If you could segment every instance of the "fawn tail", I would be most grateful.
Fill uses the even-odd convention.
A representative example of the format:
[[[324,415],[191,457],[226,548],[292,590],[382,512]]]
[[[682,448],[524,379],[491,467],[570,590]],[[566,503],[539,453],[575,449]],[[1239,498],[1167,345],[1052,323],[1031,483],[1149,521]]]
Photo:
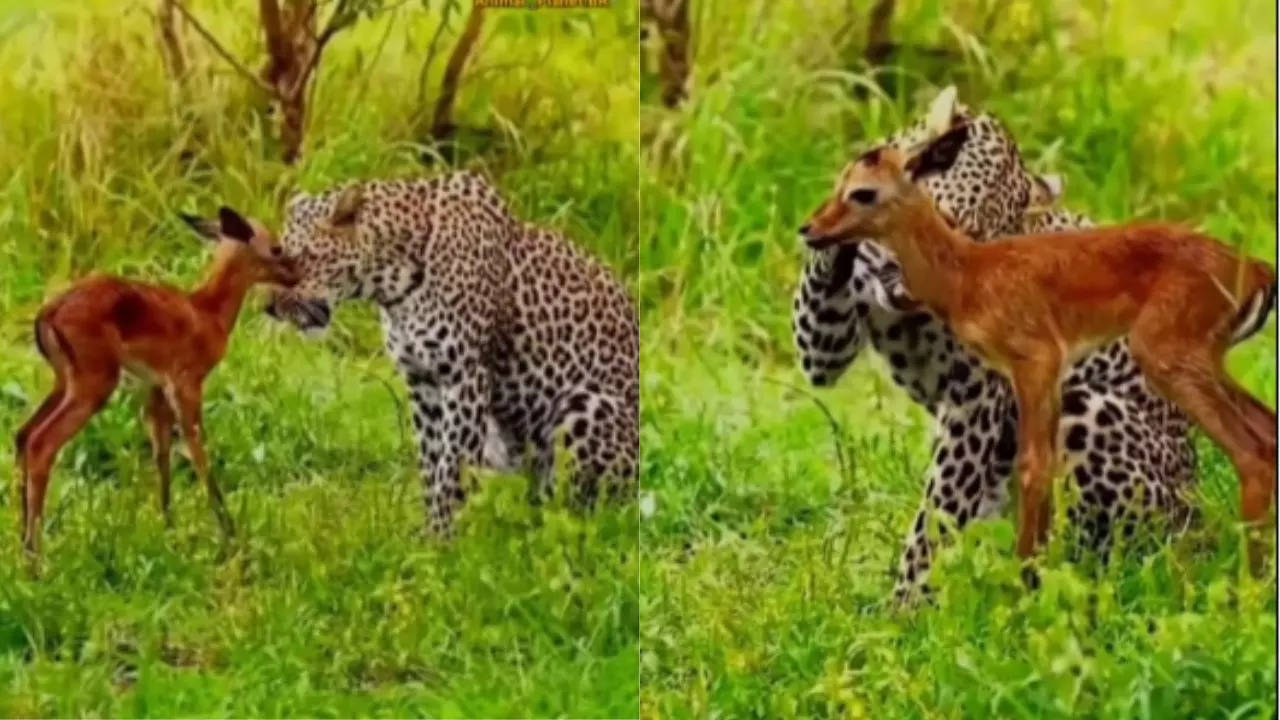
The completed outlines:
[[[1276,279],[1269,269],[1262,269],[1266,278],[1233,318],[1230,344],[1234,345],[1244,341],[1261,330],[1270,314],[1277,306],[1277,284]]]

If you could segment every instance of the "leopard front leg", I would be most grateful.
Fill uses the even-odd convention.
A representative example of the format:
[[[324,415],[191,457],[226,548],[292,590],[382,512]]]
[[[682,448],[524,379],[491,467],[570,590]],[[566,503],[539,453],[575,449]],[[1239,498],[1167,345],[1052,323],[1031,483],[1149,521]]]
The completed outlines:
[[[429,529],[438,536],[447,537],[452,533],[453,515],[465,503],[466,493],[462,477],[468,469],[479,466],[483,458],[488,427],[489,373],[477,357],[469,356],[456,363],[440,363],[437,373],[440,382],[437,392],[440,413],[438,425],[434,431],[435,441],[433,451],[422,455]]]
[[[869,280],[856,262],[856,250],[852,247],[842,247],[837,250],[811,253],[805,266],[793,300],[792,331],[802,368],[812,384],[821,388],[833,385],[852,363],[867,341],[866,318],[871,306],[856,295],[854,288],[861,290]]]
[[[969,404],[946,406],[940,415],[932,463],[929,469],[925,496],[909,530],[898,567],[894,591],[895,605],[908,606],[930,593],[929,578],[936,549],[936,540],[945,539],[950,529],[959,531],[973,521],[999,515],[1008,503],[1008,488],[1016,452],[1016,410],[1005,393],[994,391]],[[936,522],[938,535],[931,534],[931,527]]]
[[[424,485],[424,502],[429,533],[446,538],[452,533],[453,514],[466,502],[463,475],[467,468],[482,465],[486,460],[486,446],[492,427],[489,398],[490,372],[481,361],[478,338],[449,324],[427,324],[425,329],[383,311],[383,322],[387,351],[395,360],[408,386],[413,409],[413,422],[418,437],[420,469]]]
[[[440,428],[444,413],[440,390],[435,379],[427,373],[418,372],[405,374],[413,407],[412,420],[418,439],[419,461],[420,470],[426,490],[424,497],[429,529],[436,530],[430,490],[434,485],[435,472],[442,456],[442,446]]]

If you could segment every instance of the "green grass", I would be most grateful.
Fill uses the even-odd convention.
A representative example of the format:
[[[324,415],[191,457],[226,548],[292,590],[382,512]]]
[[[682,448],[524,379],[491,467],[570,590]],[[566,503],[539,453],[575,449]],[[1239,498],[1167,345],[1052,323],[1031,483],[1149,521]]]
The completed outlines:
[[[875,91],[858,59],[868,3],[698,1],[693,100],[675,113],[657,108],[648,76],[636,87],[635,2],[616,2],[610,12],[495,12],[458,104],[467,143],[460,163],[490,170],[522,215],[563,229],[636,284],[643,320],[643,514],[628,506],[583,516],[559,507],[529,508],[522,478],[485,477],[448,546],[422,539],[421,489],[402,394],[369,308],[345,307],[330,338],[316,345],[248,310],[207,393],[206,421],[216,470],[241,531],[236,552],[224,552],[200,487],[179,460],[172,532],[162,529],[137,399],[124,392],[61,456],[48,508],[46,574],[35,580],[22,569],[15,519],[0,540],[0,715],[497,716],[1267,717],[1275,690],[1275,589],[1241,575],[1234,479],[1222,455],[1202,443],[1203,529],[1141,558],[1067,564],[1062,540],[1047,547],[1040,593],[1020,589],[1008,520],[974,526],[939,561],[937,607],[895,615],[882,602],[928,458],[929,424],[869,355],[833,391],[811,392],[796,367],[788,329],[790,297],[802,257],[792,230],[828,189],[831,176],[857,148],[912,118],[939,87],[955,81],[965,102],[995,112],[1013,128],[1034,168],[1065,174],[1068,205],[1102,220],[1152,216],[1188,220],[1275,262],[1274,6],[1256,0],[1120,2],[900,2],[893,33],[904,46],[945,48],[946,56],[908,51]],[[0,14],[0,278],[0,430],[11,434],[51,382],[31,343],[30,322],[41,302],[84,272],[98,268],[189,286],[208,254],[172,217],[177,210],[208,211],[222,201],[275,223],[287,194],[354,178],[424,174],[416,75],[437,17],[413,4],[334,40],[321,73],[305,160],[287,168],[251,90],[192,36],[193,79],[181,92],[166,82],[144,3],[8,1]],[[1231,357],[1231,372],[1259,395],[1275,400],[1275,321]],[[259,57],[249,4],[220,0],[193,5],[240,57]],[[16,519],[15,495],[2,494],[0,514]],[[0,443],[0,466],[13,466],[8,441]],[[837,467],[835,444],[852,462]]]
[[[216,472],[241,533],[233,552],[224,552],[203,492],[184,460],[176,460],[174,530],[165,532],[156,507],[155,481],[136,397],[125,391],[66,448],[55,471],[45,528],[46,572],[36,580],[21,567],[15,491],[0,498],[0,716],[634,716],[638,708],[638,515],[632,506],[583,515],[555,505],[534,511],[525,501],[525,479],[486,476],[462,516],[459,537],[446,545],[423,537],[422,489],[400,381],[384,356],[372,307],[344,307],[328,339],[313,344],[265,319],[255,298],[242,316],[227,358],[206,387],[206,426]],[[281,164],[271,124],[260,117],[252,91],[193,34],[188,39],[194,74],[182,92],[166,82],[145,3],[0,3],[0,168],[0,428],[0,467],[13,468],[11,436],[49,387],[52,376],[34,350],[30,326],[40,303],[89,270],[101,269],[189,287],[198,280],[208,250],[173,218],[178,210],[210,212],[223,202],[275,224],[288,194],[355,178],[421,175],[445,169],[421,164],[416,75],[439,16],[412,2],[333,40],[321,71],[305,158],[296,168]],[[458,164],[489,170],[523,217],[562,229],[633,282],[637,258],[636,4],[618,1],[610,11],[491,13],[482,49],[468,70],[455,115],[468,141]],[[189,3],[228,46],[255,67],[261,56],[252,3],[221,1]],[[444,60],[437,60],[425,97],[432,101]]]
[[[931,433],[928,417],[893,386],[881,361],[867,353],[833,390],[810,390],[797,367],[789,331],[790,300],[804,255],[793,231],[828,192],[833,175],[859,149],[917,116],[941,86],[956,83],[963,103],[996,113],[1011,127],[1032,167],[1066,176],[1066,205],[1102,221],[1157,217],[1189,221],[1275,264],[1275,6],[1253,0],[1135,2],[900,2],[893,35],[909,49],[876,90],[860,58],[869,2],[835,3],[707,0],[696,4],[693,99],[678,112],[661,109],[648,79],[642,84],[641,271],[644,453],[641,520],[642,717],[1271,717],[1276,688],[1274,584],[1242,576],[1235,478],[1222,454],[1201,441],[1203,529],[1146,555],[1130,553],[1102,569],[1095,558],[1073,565],[1062,537],[1047,547],[1040,593],[1021,590],[1009,519],[972,526],[940,559],[937,606],[900,614],[885,607],[901,542],[921,495]],[[1230,372],[1272,405],[1276,394],[1275,319],[1261,334],[1230,355]],[[843,472],[836,462],[836,444],[851,461]]]

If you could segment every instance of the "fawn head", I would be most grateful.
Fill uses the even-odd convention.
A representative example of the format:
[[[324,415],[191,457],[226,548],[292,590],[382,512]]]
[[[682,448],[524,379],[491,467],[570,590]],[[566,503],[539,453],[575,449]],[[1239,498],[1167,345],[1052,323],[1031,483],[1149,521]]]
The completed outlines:
[[[1017,143],[1004,125],[992,115],[973,111],[959,102],[954,87],[947,87],[929,105],[928,112],[911,125],[880,143],[881,149],[896,148],[902,152],[904,165],[914,155],[927,154],[920,157],[914,184],[930,197],[939,213],[956,228],[976,241],[982,242],[1006,235],[1038,232],[1072,226],[1079,223],[1080,218],[1058,206],[1063,190],[1061,178],[1051,175],[1038,175],[1027,168]],[[950,140],[942,139],[951,131]]]
[[[296,283],[300,277],[294,263],[286,257],[274,234],[258,221],[245,218],[229,207],[223,206],[219,210],[217,219],[207,219],[181,212],[180,217],[201,236],[216,245],[215,256],[221,255],[229,261],[239,262],[241,268],[248,272],[253,283],[262,283],[288,287]]]
[[[324,330],[332,318],[332,304],[360,295],[360,279],[363,275],[370,243],[364,241],[359,231],[358,220],[365,201],[364,191],[359,183],[316,196],[299,194],[289,202],[286,225],[283,235],[286,254],[296,262],[301,278],[298,284],[287,290],[276,290],[266,312],[274,318],[289,321],[303,331]]]
[[[888,232],[903,212],[913,212],[906,206],[912,201],[931,202],[917,183],[931,175],[951,167],[968,137],[968,124],[960,124],[931,141],[905,151],[888,145],[875,148],[863,154],[841,172],[832,195],[798,231],[810,248],[819,250],[838,245],[852,244],[863,238],[881,238]]]

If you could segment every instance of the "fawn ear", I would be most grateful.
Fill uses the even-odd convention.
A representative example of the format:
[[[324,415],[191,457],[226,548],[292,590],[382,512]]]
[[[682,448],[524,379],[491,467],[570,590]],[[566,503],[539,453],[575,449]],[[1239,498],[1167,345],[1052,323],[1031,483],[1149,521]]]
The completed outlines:
[[[922,149],[912,153],[903,167],[913,182],[929,175],[947,171],[953,166],[969,135],[969,124],[960,124],[929,143]]]
[[[358,184],[345,187],[337,197],[329,219],[330,226],[339,227],[354,223],[357,215],[364,201],[362,188]]]
[[[229,207],[224,206],[219,209],[220,232],[223,236],[243,242],[250,242],[256,233],[251,225],[241,216]]]
[[[178,214],[183,221],[200,235],[207,240],[214,241],[218,239],[220,233],[220,229],[217,222],[186,213],[180,213]]]

